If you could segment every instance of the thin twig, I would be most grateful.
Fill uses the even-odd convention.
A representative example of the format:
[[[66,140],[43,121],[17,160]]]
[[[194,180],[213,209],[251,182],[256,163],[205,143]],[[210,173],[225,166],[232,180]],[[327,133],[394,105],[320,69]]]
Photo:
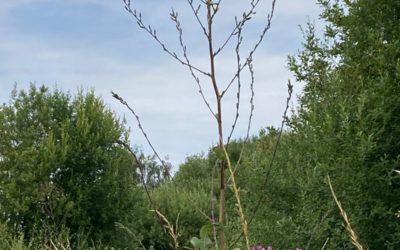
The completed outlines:
[[[158,215],[162,213],[160,212],[159,212],[157,207],[151,196],[145,180],[145,166],[139,159],[136,154],[131,148],[128,144],[120,140],[115,141],[121,145],[125,147],[130,153],[133,157],[136,164],[138,166],[141,173],[140,175],[141,181],[145,191],[147,197],[149,201],[150,205],[154,211],[158,211],[157,216],[158,214],[157,218],[160,224],[163,225],[162,218]],[[141,124],[140,120],[138,116],[130,106],[119,96],[115,93],[111,92],[113,97],[117,99],[133,113],[137,120],[139,128],[148,141],[149,145],[152,147],[154,154],[158,156],[158,158],[161,162],[161,164],[164,164],[164,162],[160,160],[160,158],[151,143],[148,139],[147,135],[144,131]],[[164,167],[165,169],[165,165],[163,165]]]
[[[132,9],[130,0],[123,0],[124,4],[125,2],[125,7],[126,11],[130,13],[136,20],[137,24],[140,28],[144,30],[161,46],[164,52],[165,52],[177,61],[183,65],[188,66],[202,74],[210,77],[210,73],[208,73],[193,65],[189,65],[182,59],[175,52],[171,50],[158,38],[156,29],[154,29],[149,25],[144,24],[141,13],[136,10],[137,9]]]
[[[251,126],[254,110],[254,96],[255,98],[254,85],[255,81],[254,74],[254,70],[252,62],[249,62],[249,70],[251,78],[250,87],[251,92],[250,105],[250,113],[248,119],[247,129],[246,136],[243,142],[242,141],[242,145],[238,160],[237,161],[234,168],[234,173],[236,173],[238,167],[243,157],[245,148],[249,140],[250,136],[250,132]]]
[[[241,87],[241,80],[240,73],[237,78],[237,91],[236,95],[237,101],[235,107],[235,118],[233,123],[227,141],[228,145],[230,141],[236,126],[239,116],[240,101]],[[239,71],[241,67],[240,61],[240,46],[243,40],[242,34],[242,30],[243,29],[239,28],[237,34],[237,42],[235,50],[236,56],[237,70]],[[236,23],[238,22],[236,18],[235,19]]]
[[[141,181],[148,199],[152,208],[155,209],[156,209],[155,204],[152,199],[144,177],[145,173],[145,168],[144,164],[140,161],[136,154],[131,148],[128,144],[120,140],[117,140],[117,143],[125,147],[130,153],[133,157],[136,164],[138,166],[141,173],[140,175],[141,177]]]
[[[122,97],[115,93],[116,92],[111,91],[112,96],[116,99],[122,104],[126,107],[127,107],[129,111],[133,114],[136,120],[137,120],[138,126],[141,132],[145,138],[148,144],[152,150],[154,154],[160,162],[167,173],[167,174],[170,179],[170,174],[168,170],[168,168],[169,168],[161,158],[154,147],[149,138],[147,134],[144,130],[141,123],[139,116],[136,113],[130,106]]]
[[[212,7],[213,9],[213,13],[211,17],[211,19],[214,19],[215,15],[218,13],[221,0],[217,1],[219,2],[213,3]]]
[[[244,68],[248,66],[249,58],[252,58],[257,49],[263,40],[267,32],[270,28],[275,9],[275,4],[276,0],[273,0],[271,10],[267,17],[267,23],[260,35],[259,40],[257,41],[247,57],[245,61],[241,67],[236,73],[227,86],[221,93],[221,98],[227,92],[241,72]]]
[[[215,56],[219,54],[226,46],[232,38],[232,37],[236,35],[239,29],[242,29],[246,22],[250,20],[256,13],[255,10],[260,1],[261,0],[252,0],[251,3],[251,7],[248,11],[243,13],[242,18],[239,22],[235,22],[236,25],[220,47],[218,48],[214,54]]]
[[[287,113],[289,109],[289,106],[293,91],[293,86],[290,81],[289,79],[288,82],[288,96],[286,102],[286,106],[283,115],[279,132],[278,137],[274,146],[273,153],[271,160],[270,160],[268,169],[265,176],[264,182],[262,186],[262,191],[266,188],[272,168],[273,168],[276,157],[277,151],[283,132],[284,125],[287,119]],[[252,225],[251,224],[255,217],[258,210],[266,196],[262,195],[261,195],[256,205],[248,222],[248,225]],[[230,249],[240,240],[243,235],[244,234],[240,234],[232,243],[229,248]]]
[[[191,9],[197,20],[197,21],[199,24],[205,36],[208,37],[208,35],[206,29],[204,25],[200,19],[199,15],[199,11],[201,7],[201,5],[198,5],[198,6],[196,9],[193,4],[193,0],[187,0],[188,4],[190,5]]]
[[[322,247],[321,250],[324,250],[330,238],[328,237]]]
[[[179,34],[179,41],[183,52],[183,56],[186,62],[186,64],[190,72],[198,87],[199,91],[200,94],[205,104],[215,119],[216,115],[215,113],[212,109],[209,102],[207,100],[202,89],[202,88],[199,77],[196,75],[194,71],[191,63],[188,57],[187,52],[187,47],[184,42],[183,39],[183,30],[178,19],[178,13],[173,10],[172,9],[171,15],[170,13],[171,19],[175,24],[175,26]]]
[[[289,109],[290,99],[291,101],[293,90],[293,86],[290,81],[289,79],[287,84],[288,88],[288,96],[286,102],[286,106],[283,115],[280,128],[279,131],[278,137],[274,146],[272,157],[270,161],[268,169],[266,173],[266,174],[262,188],[264,190],[266,187],[276,158],[277,152],[281,139],[283,132],[284,125],[288,118],[287,117],[287,113]],[[264,196],[260,196],[259,200],[251,218],[249,221],[249,225],[252,222],[257,212],[259,207],[260,207],[262,202],[263,202]]]

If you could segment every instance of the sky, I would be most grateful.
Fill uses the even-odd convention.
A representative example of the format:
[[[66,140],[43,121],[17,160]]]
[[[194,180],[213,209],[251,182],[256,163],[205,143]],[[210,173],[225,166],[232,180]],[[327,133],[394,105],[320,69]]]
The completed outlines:
[[[139,28],[131,15],[126,11],[122,0],[0,0],[0,103],[7,103],[15,83],[18,90],[27,89],[30,83],[57,88],[73,94],[79,89],[89,90],[93,89],[118,116],[125,117],[131,130],[131,142],[147,154],[151,152],[133,117],[125,107],[112,98],[110,91],[116,92],[130,104],[140,117],[143,127],[159,154],[176,166],[183,162],[187,156],[200,153],[207,153],[208,149],[217,143],[218,138],[216,122],[199,94],[199,90],[188,69],[163,52],[160,46],[145,32]],[[260,129],[269,126],[278,126],[281,121],[287,95],[287,82],[290,78],[295,86],[295,95],[301,94],[302,84],[294,82],[292,74],[287,69],[287,56],[295,54],[301,47],[303,40],[299,25],[303,26],[309,21],[314,22],[318,28],[322,23],[318,20],[320,7],[313,0],[277,0],[271,28],[254,56],[255,84],[255,108],[250,134],[256,135]],[[191,62],[209,73],[207,42],[186,1],[178,0],[138,0],[131,3],[142,13],[144,22],[157,30],[157,34],[167,47],[181,55],[178,34],[169,16],[172,8],[177,12],[184,31],[183,36]],[[219,13],[214,22],[214,47],[219,47],[235,26],[235,16],[241,17],[243,10],[248,9],[250,1],[222,0]],[[266,22],[266,17],[271,8],[271,1],[261,1],[256,15],[244,28],[241,55],[242,61],[259,37],[261,31]],[[218,82],[223,90],[234,74],[236,65],[235,44],[233,39],[216,58],[216,72]],[[241,102],[238,122],[234,135],[235,139],[246,136],[251,94],[249,73],[244,73],[242,77]],[[236,96],[236,84],[223,98],[223,115],[224,135],[229,134],[235,114]],[[199,77],[206,98],[214,110],[215,99],[210,81],[204,77]],[[206,21],[203,7],[200,11],[201,20]],[[297,102],[295,97],[290,104],[295,107]]]

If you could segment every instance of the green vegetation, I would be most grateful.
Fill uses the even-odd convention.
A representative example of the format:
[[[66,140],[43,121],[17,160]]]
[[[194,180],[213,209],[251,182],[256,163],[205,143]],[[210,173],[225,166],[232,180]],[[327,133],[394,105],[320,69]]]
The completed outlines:
[[[282,133],[276,157],[273,153],[279,139],[280,131],[274,128],[263,129],[249,141],[237,140],[227,146],[232,162],[238,162],[241,146],[245,146],[236,177],[245,213],[248,219],[250,240],[254,245],[258,242],[278,248],[327,249],[354,249],[349,235],[328,184],[328,176],[355,232],[365,249],[400,249],[400,220],[397,214],[400,208],[400,176],[395,170],[400,171],[400,2],[396,0],[373,1],[367,0],[335,2],[320,0],[326,25],[322,39],[316,36],[314,26],[310,23],[305,30],[303,49],[296,55],[289,57],[289,66],[297,81],[306,84],[298,106],[287,120],[287,130]],[[199,249],[210,249],[216,246],[211,225],[212,218],[218,218],[218,148],[210,149],[208,154],[188,157],[171,181],[159,177],[161,168],[152,157],[143,157],[147,183],[155,206],[170,223],[159,220],[146,198],[138,167],[129,151],[120,142],[129,144],[128,131],[125,127],[94,93],[79,93],[76,97],[32,85],[29,91],[13,92],[9,103],[0,107],[0,249],[9,249],[75,249],[169,249],[195,246]],[[242,231],[237,215],[233,190],[226,188],[226,224],[224,228],[228,247],[243,249],[245,245],[240,236]]]
[[[117,233],[114,226],[115,222],[138,226],[138,221],[147,211],[142,205],[146,203],[141,190],[137,186],[138,178],[132,157],[126,149],[116,143],[119,140],[127,141],[127,130],[93,93],[84,94],[80,92],[73,100],[69,95],[56,91],[50,94],[46,87],[36,88],[33,84],[28,92],[13,92],[10,103],[2,106],[0,110],[0,169],[0,200],[1,222],[16,236],[23,235],[27,242],[38,236],[46,241],[58,236],[65,228],[70,235],[83,235],[90,237],[91,241],[108,243],[115,242]]]

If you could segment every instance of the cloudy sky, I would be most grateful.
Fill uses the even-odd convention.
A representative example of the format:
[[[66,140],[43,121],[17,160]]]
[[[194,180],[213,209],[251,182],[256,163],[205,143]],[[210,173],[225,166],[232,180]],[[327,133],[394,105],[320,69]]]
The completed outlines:
[[[187,155],[204,152],[217,141],[216,123],[198,93],[198,88],[187,69],[162,52],[159,46],[144,32],[138,28],[133,18],[125,11],[122,0],[0,0],[0,103],[8,102],[10,92],[16,82],[19,89],[26,89],[33,82],[75,93],[78,88],[94,89],[107,105],[121,116],[125,116],[132,131],[131,140],[133,144],[141,146],[145,153],[151,153],[143,137],[139,132],[133,117],[109,94],[112,89],[128,101],[139,115],[146,131],[160,155],[167,157],[175,165],[181,163]],[[251,132],[255,135],[261,128],[271,125],[277,126],[280,122],[287,94],[286,87],[287,80],[293,78],[286,68],[286,57],[301,48],[302,36],[299,26],[310,20],[318,25],[319,7],[311,0],[277,0],[275,13],[271,29],[254,57],[255,79],[255,111]],[[157,29],[158,36],[171,49],[181,54],[177,33],[168,16],[172,6],[179,14],[189,57],[194,64],[208,72],[206,41],[186,1],[182,0],[138,0],[132,2],[142,13],[146,23]],[[248,1],[238,0],[222,0],[220,15],[215,18],[215,48],[219,46],[233,28],[235,15],[240,16],[244,9],[248,9]],[[246,27],[241,57],[245,58],[249,48],[257,41],[271,7],[269,0],[264,0],[259,7],[257,15]],[[234,43],[230,43],[218,57],[216,66],[218,79],[222,89],[229,82],[235,70]],[[250,92],[248,74],[244,74],[242,80],[242,100],[238,125],[234,137],[243,137],[247,128]],[[235,87],[225,96],[223,108],[225,134],[229,133],[235,110]],[[215,106],[211,83],[205,78],[201,78],[205,95],[211,105]],[[296,94],[300,93],[302,84],[295,84]]]

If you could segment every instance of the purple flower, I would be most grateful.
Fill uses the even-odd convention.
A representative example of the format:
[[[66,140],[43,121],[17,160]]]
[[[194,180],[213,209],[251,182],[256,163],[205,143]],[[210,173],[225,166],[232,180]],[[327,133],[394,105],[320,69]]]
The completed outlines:
[[[251,248],[251,250],[265,250],[265,249],[261,243],[257,243],[256,245]],[[268,250],[273,250],[271,249],[273,248],[270,249],[268,246]]]
[[[265,249],[261,243],[257,243],[256,245],[252,246],[251,250],[273,250],[272,247],[273,246],[267,246],[267,249]],[[295,250],[302,250],[302,248],[300,248],[296,247]],[[287,250],[291,250],[289,247]]]

